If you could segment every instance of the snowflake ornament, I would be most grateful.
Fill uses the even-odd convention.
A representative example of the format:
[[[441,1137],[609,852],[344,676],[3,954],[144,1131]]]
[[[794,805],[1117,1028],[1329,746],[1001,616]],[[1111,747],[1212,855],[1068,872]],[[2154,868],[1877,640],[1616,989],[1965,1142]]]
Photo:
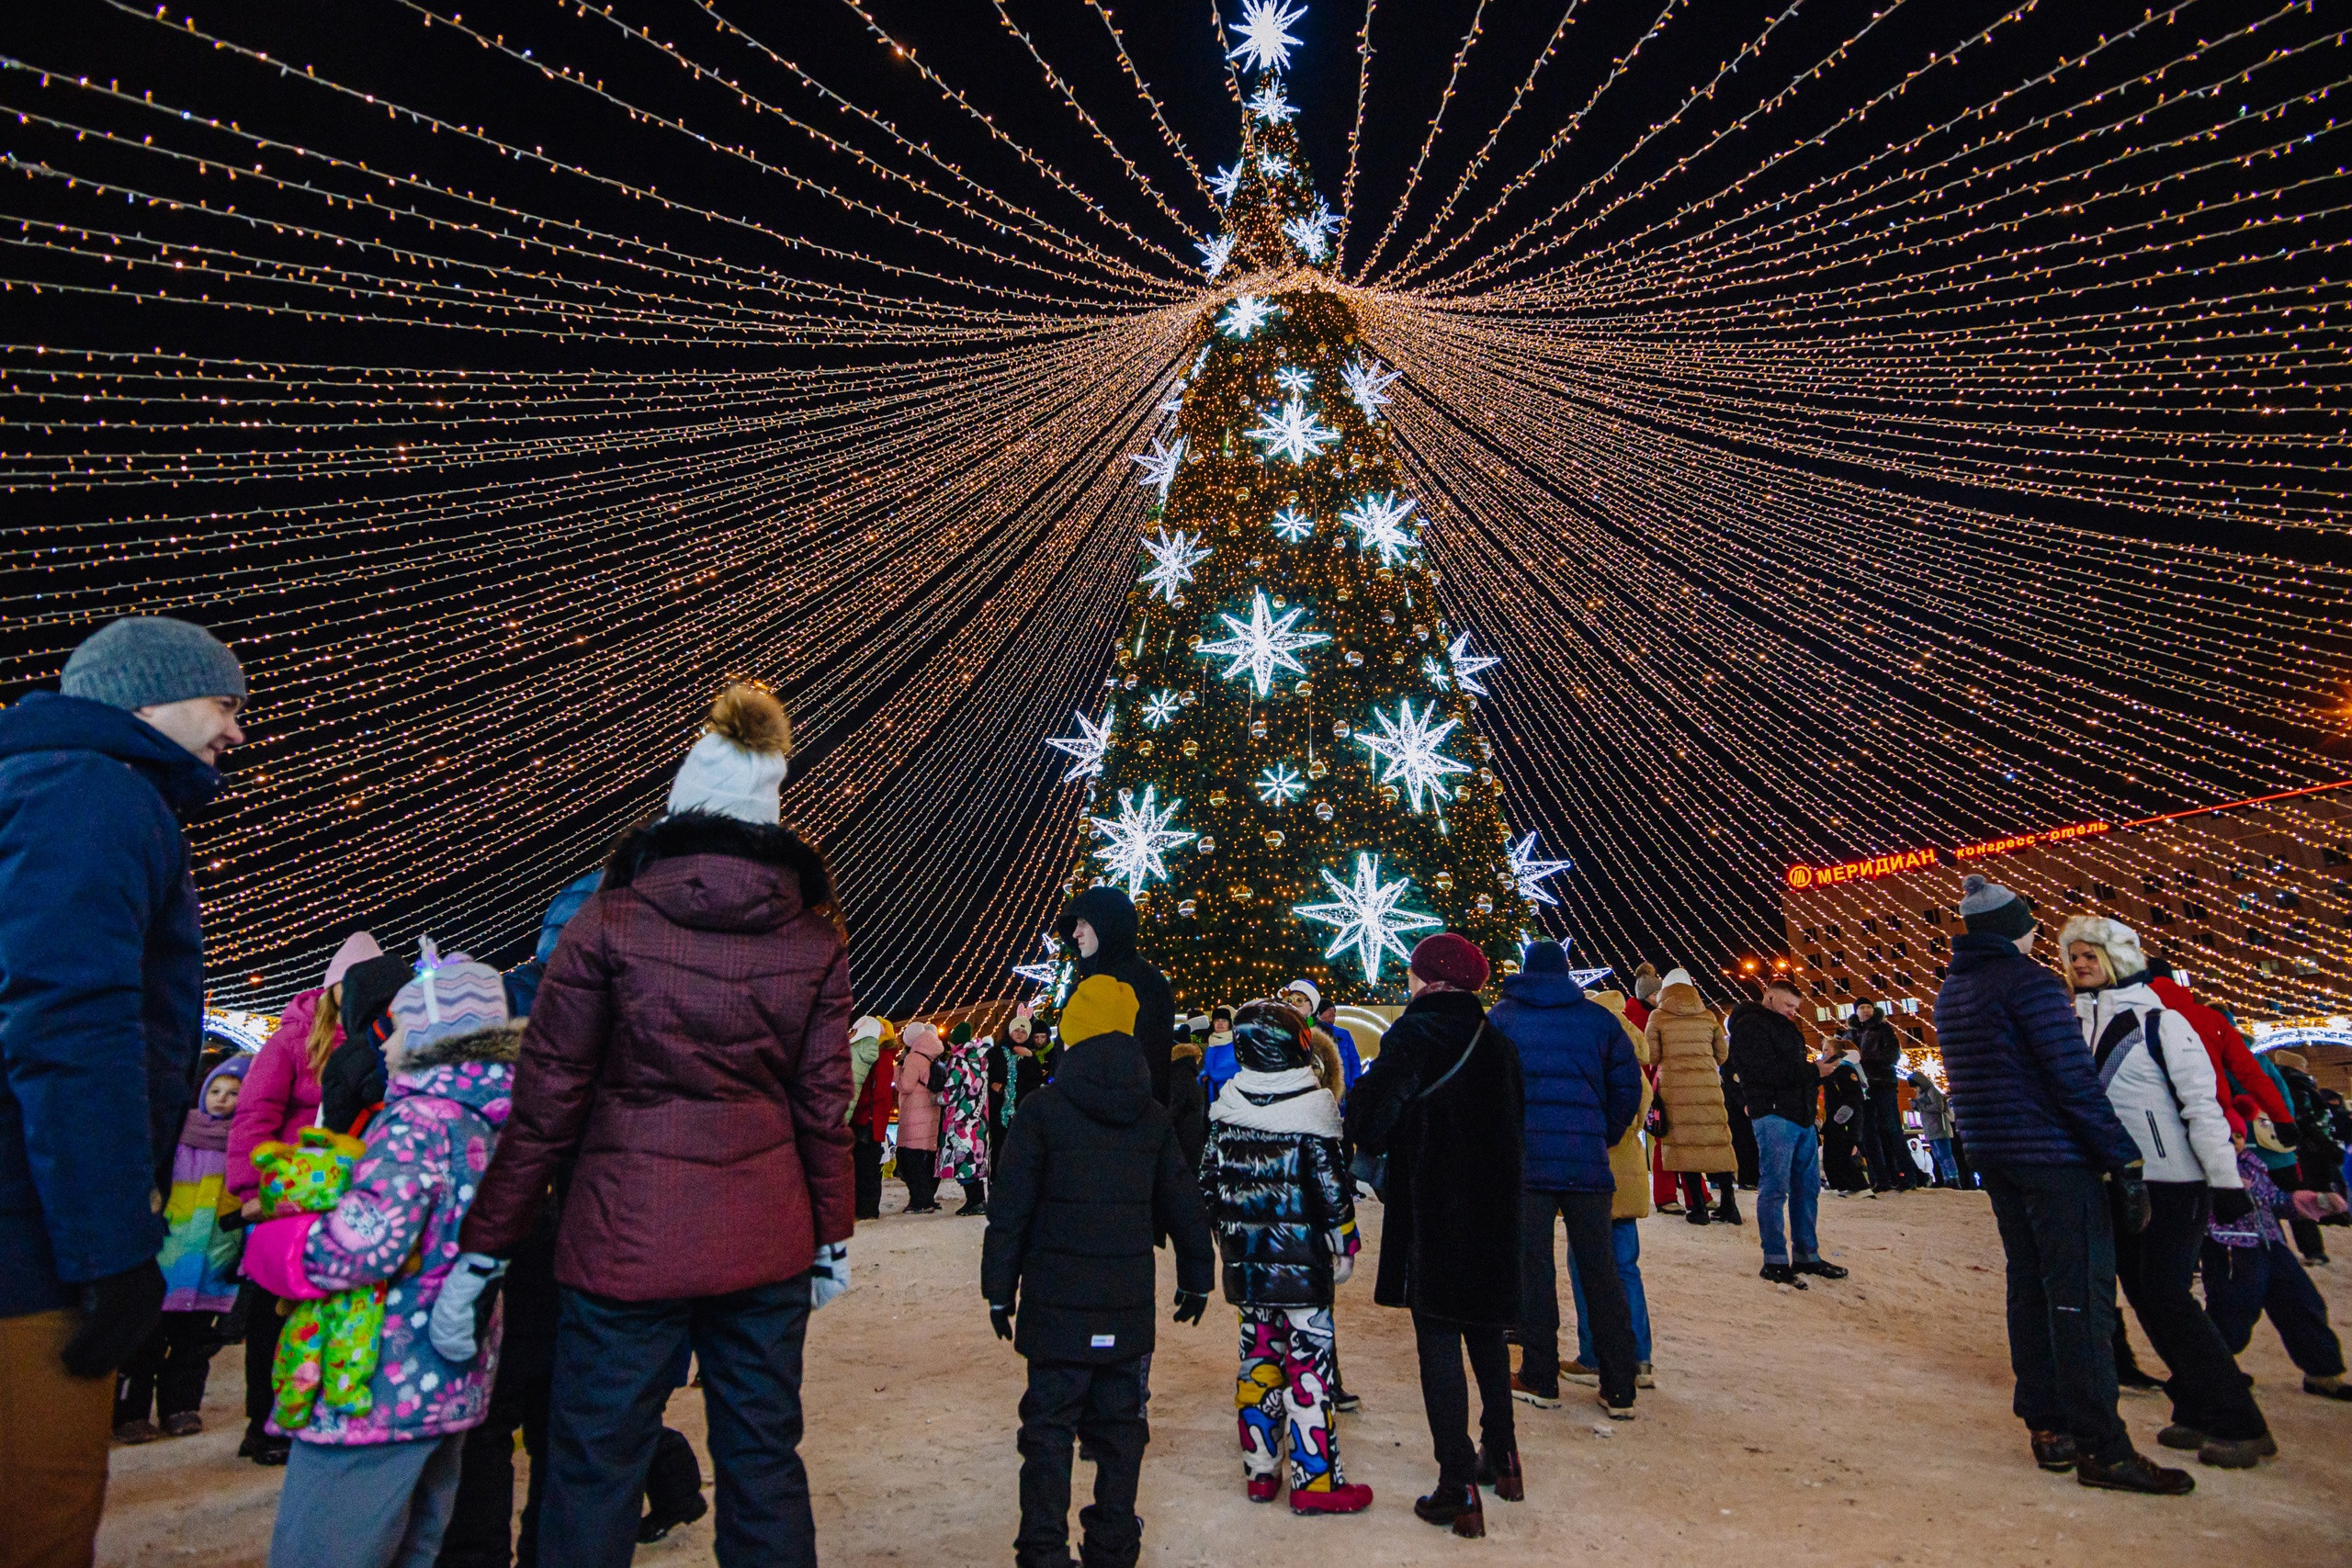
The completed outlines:
[[[1312,518],[1294,507],[1287,507],[1275,513],[1272,520],[1272,527],[1285,542],[1294,544],[1301,542],[1310,536],[1314,526]]]
[[[1409,517],[1417,503],[1385,491],[1367,495],[1355,508],[1340,513],[1340,521],[1358,531],[1361,549],[1378,554],[1383,564],[1393,567],[1402,563],[1407,554],[1418,542],[1407,530]]]
[[[1285,367],[1276,370],[1275,378],[1278,387],[1283,391],[1294,394],[1303,394],[1312,389],[1313,378],[1311,372],[1294,367]]]
[[[1293,396],[1277,410],[1267,410],[1261,416],[1261,423],[1246,434],[1265,446],[1261,460],[1285,457],[1294,466],[1319,454],[1322,447],[1340,440],[1340,433],[1321,423],[1301,397]]]
[[[1502,662],[1498,657],[1480,656],[1469,652],[1468,645],[1470,633],[1463,632],[1449,646],[1449,658],[1463,690],[1472,694],[1481,696],[1488,694],[1486,688],[1475,678],[1486,671],[1498,666]]]
[[[1218,325],[1228,336],[1246,340],[1261,325],[1282,313],[1282,308],[1266,299],[1247,293],[1235,297]]]
[[[1182,586],[1193,581],[1193,568],[1212,555],[1214,551],[1200,543],[1198,536],[1181,529],[1171,536],[1162,527],[1155,536],[1144,536],[1141,544],[1155,564],[1137,579],[1172,604]]]
[[[1232,661],[1221,677],[1228,681],[1248,671],[1260,698],[1270,695],[1272,675],[1278,670],[1303,674],[1306,671],[1295,656],[1295,651],[1329,641],[1329,635],[1299,632],[1292,629],[1306,611],[1302,607],[1289,609],[1277,619],[1272,614],[1264,589],[1255,590],[1250,618],[1246,621],[1220,613],[1232,636],[1201,645],[1199,652],[1230,658]]]
[[[1303,795],[1305,787],[1304,777],[1286,762],[1278,764],[1262,772],[1256,783],[1255,788],[1264,802],[1278,807],[1289,804]]]
[[[1168,827],[1182,805],[1181,798],[1161,808],[1156,806],[1156,785],[1147,785],[1139,804],[1127,790],[1119,791],[1119,815],[1116,818],[1090,818],[1097,833],[1109,840],[1107,846],[1093,852],[1113,880],[1125,881],[1130,897],[1142,891],[1152,879],[1165,880],[1168,874],[1164,857],[1167,852],[1194,839],[1197,835]]]
[[[1536,850],[1538,834],[1532,830],[1525,838],[1508,849],[1509,879],[1520,894],[1534,902],[1556,907],[1558,900],[1540,886],[1542,882],[1561,872],[1574,869],[1573,863],[1567,860],[1546,861],[1537,858]]]
[[[1278,80],[1267,79],[1245,105],[1260,120],[1271,123],[1282,123],[1295,116],[1298,111],[1288,101]]]
[[[1300,47],[1302,40],[1286,30],[1306,16],[1305,4],[1290,4],[1285,0],[1244,0],[1243,16],[1235,32],[1241,41],[1228,52],[1228,59],[1240,61],[1246,70],[1279,72],[1287,68],[1291,50]]]
[[[1400,939],[1404,933],[1442,927],[1442,919],[1406,909],[1401,907],[1411,884],[1408,876],[1386,884],[1380,881],[1378,855],[1359,852],[1353,881],[1343,884],[1326,868],[1319,874],[1335,897],[1333,903],[1295,906],[1292,913],[1308,920],[1334,927],[1335,933],[1323,956],[1329,959],[1354,946],[1368,984],[1377,985],[1385,956],[1409,961],[1410,951]]]
[[[1283,226],[1283,233],[1309,262],[1320,262],[1329,250],[1329,241],[1339,229],[1340,218],[1318,197],[1317,208],[1314,213],[1288,220]]]
[[[1081,712],[1073,714],[1080,733],[1076,737],[1048,738],[1046,744],[1070,756],[1074,761],[1060,782],[1069,783],[1079,779],[1101,776],[1114,723],[1114,713],[1107,709],[1101,726],[1092,725]]]
[[[1130,460],[1141,466],[1144,473],[1137,482],[1146,488],[1156,488],[1162,502],[1167,501],[1174,477],[1184,457],[1186,443],[1181,435],[1171,446],[1156,437],[1149,453],[1131,456]]]
[[[1233,235],[1221,233],[1206,241],[1196,243],[1196,249],[1200,252],[1205,276],[1212,280],[1217,277],[1228,264],[1236,243]]]
[[[1243,164],[1239,159],[1228,168],[1218,170],[1208,182],[1214,195],[1220,204],[1229,203],[1237,190],[1243,173]]]
[[[1433,795],[1441,801],[1453,797],[1445,780],[1449,775],[1471,773],[1470,765],[1441,753],[1439,748],[1460,722],[1451,718],[1434,725],[1435,706],[1433,700],[1416,716],[1409,698],[1402,700],[1395,720],[1375,707],[1373,716],[1382,733],[1375,735],[1358,728],[1354,739],[1385,766],[1379,782],[1388,784],[1401,781],[1416,815],[1423,811],[1425,796]]]
[[[1179,716],[1182,706],[1181,698],[1173,692],[1162,689],[1154,693],[1145,703],[1142,709],[1142,719],[1148,727],[1154,729],[1160,728]]]
[[[1270,153],[1260,156],[1259,168],[1269,179],[1278,179],[1289,173],[1292,166],[1287,159],[1276,154]]]
[[[1344,389],[1370,422],[1377,419],[1379,409],[1392,401],[1385,389],[1401,376],[1401,372],[1386,369],[1378,360],[1358,357],[1343,368],[1341,373]]]

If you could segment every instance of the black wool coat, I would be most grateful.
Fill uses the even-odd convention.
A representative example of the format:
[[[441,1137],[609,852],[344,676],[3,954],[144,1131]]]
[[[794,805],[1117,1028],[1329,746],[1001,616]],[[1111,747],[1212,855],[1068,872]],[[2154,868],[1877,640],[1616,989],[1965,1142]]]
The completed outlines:
[[[1427,991],[1412,1001],[1383,1038],[1380,1054],[1349,1093],[1345,1130],[1360,1150],[1388,1156],[1385,1204],[1374,1297],[1377,1303],[1466,1325],[1511,1327],[1519,1319],[1520,1269],[1519,1213],[1523,1172],[1523,1090],[1519,1055],[1511,1041],[1489,1026],[1468,1050],[1486,1016],[1475,994]]]
[[[1130,1036],[1113,1033],[1065,1046],[1052,1080],[1018,1107],[992,1181],[982,1261],[982,1292],[991,1304],[1015,1304],[1015,1348],[1031,1360],[1106,1364],[1132,1359],[1154,1348],[1157,1300],[1155,1244],[1164,1235],[1174,1245],[1180,1290],[1206,1294],[1214,1279],[1214,1253],[1194,1174],[1184,1160],[1168,1113],[1152,1097],[1145,1067]]]

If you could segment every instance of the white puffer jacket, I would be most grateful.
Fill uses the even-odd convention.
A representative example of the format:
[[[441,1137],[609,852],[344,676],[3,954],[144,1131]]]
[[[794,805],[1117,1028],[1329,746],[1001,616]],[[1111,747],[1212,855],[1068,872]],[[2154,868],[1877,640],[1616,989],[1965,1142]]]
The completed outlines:
[[[2243,1185],[2226,1121],[2220,1108],[2211,1060],[2188,1020],[2167,1009],[2143,978],[2075,997],[2087,1044],[2096,1054],[2116,1016],[2129,1011],[2135,1021],[2099,1068],[2112,1108],[2143,1152],[2144,1180],[2202,1183],[2214,1188],[2239,1189]],[[2140,1036],[2149,1015],[2159,1016],[2157,1036],[2172,1087]]]

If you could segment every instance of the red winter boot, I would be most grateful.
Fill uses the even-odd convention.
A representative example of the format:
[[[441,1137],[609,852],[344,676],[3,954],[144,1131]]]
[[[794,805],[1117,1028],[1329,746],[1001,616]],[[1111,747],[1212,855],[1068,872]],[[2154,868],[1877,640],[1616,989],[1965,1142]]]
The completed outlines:
[[[1262,1504],[1274,1502],[1281,1489],[1280,1472],[1276,1472],[1261,1475],[1246,1475],[1248,1498],[1250,1502]]]
[[[1290,1496],[1291,1510],[1295,1514],[1350,1514],[1363,1511],[1370,1506],[1374,1498],[1373,1489],[1366,1483],[1346,1483],[1334,1486],[1328,1490],[1301,1492],[1294,1489]]]

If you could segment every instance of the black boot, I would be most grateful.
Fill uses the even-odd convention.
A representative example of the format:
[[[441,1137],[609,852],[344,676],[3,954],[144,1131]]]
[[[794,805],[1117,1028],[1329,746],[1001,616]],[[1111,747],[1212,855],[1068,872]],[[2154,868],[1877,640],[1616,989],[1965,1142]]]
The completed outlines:
[[[986,1184],[984,1180],[974,1179],[964,1183],[965,1201],[956,1213],[959,1216],[978,1216],[987,1214]]]
[[[1450,1485],[1441,1482],[1431,1494],[1419,1498],[1414,1503],[1414,1513],[1424,1521],[1440,1527],[1450,1526],[1455,1535],[1472,1539],[1484,1538],[1483,1501],[1476,1484]]]

